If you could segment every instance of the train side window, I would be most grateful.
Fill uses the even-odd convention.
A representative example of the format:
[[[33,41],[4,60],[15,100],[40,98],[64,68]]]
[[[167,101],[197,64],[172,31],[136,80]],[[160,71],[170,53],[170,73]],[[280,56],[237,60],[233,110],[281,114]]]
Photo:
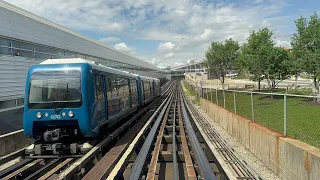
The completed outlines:
[[[101,76],[100,75],[96,75],[96,97],[98,101],[100,101],[104,100],[104,96],[102,86]]]
[[[107,98],[110,99],[112,98],[112,89],[113,91],[111,80],[106,78],[105,82],[106,80],[107,92]]]

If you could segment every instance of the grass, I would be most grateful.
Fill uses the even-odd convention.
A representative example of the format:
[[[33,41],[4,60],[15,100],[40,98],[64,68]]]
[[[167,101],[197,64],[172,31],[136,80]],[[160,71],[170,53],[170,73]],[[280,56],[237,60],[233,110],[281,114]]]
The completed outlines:
[[[200,103],[200,99],[197,95],[192,89],[191,86],[184,81],[183,82],[184,87],[186,90],[186,95],[190,97],[192,97],[192,99],[194,98],[196,105],[198,105],[199,107]]]
[[[320,147],[320,125],[319,121],[320,113],[320,103],[314,103],[312,99],[296,97],[287,97],[287,136],[295,138],[307,143],[316,147]],[[284,129],[284,97],[280,95],[274,95],[272,99],[270,95],[253,94],[254,121],[282,133]],[[236,113],[251,120],[253,119],[252,115],[251,96],[249,93],[229,92],[225,91],[225,104],[224,101],[223,91],[213,91],[203,96],[211,101],[211,94],[213,102],[235,113],[234,102],[234,94],[236,98]],[[306,94],[308,95],[312,92],[300,92],[289,91],[293,94]],[[284,93],[280,91],[275,91],[278,93]]]

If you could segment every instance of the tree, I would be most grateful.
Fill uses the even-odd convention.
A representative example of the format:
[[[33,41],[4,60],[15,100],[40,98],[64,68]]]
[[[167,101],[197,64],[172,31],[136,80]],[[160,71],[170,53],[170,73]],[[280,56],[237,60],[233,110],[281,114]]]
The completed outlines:
[[[228,39],[223,42],[219,41],[220,42],[212,42],[205,55],[205,65],[209,68],[210,72],[214,73],[220,80],[222,84],[223,89],[224,87],[225,79],[226,75],[229,71],[233,70],[235,61],[237,58],[237,52],[239,49],[239,43],[231,39]]]
[[[266,66],[265,72],[265,76],[267,79],[271,91],[273,91],[280,82],[288,78],[289,78],[292,73],[292,65],[289,59],[289,55],[288,52],[281,47],[274,47],[272,50],[270,55],[266,60],[265,66]]]
[[[261,87],[260,82],[265,78],[266,70],[268,67],[267,60],[271,58],[275,42],[272,39],[272,30],[271,32],[268,28],[264,28],[257,31],[258,32],[252,31],[250,33],[250,35],[248,39],[248,43],[244,44],[241,49],[241,58],[240,58],[243,65],[244,66],[248,69],[249,73],[253,74],[254,76],[250,78],[252,79],[250,80],[258,81],[258,88],[260,91]]]
[[[301,63],[302,64],[301,69],[306,72],[312,75],[314,83],[315,93],[319,95],[319,85],[320,65],[320,19],[315,12],[308,21],[306,18],[301,17],[297,20],[295,22],[297,28],[297,32],[294,35],[292,39],[292,45],[293,51]]]
[[[302,68],[301,57],[294,51],[290,51],[292,52],[288,52],[288,57],[291,64],[291,72],[295,77],[295,83],[294,85],[296,90],[298,87],[298,77],[301,72],[302,72]]]

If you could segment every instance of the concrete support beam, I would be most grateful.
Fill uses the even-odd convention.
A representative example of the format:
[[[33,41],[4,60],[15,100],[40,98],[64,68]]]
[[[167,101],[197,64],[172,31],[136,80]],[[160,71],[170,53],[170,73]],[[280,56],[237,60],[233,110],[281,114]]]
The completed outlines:
[[[10,153],[23,148],[32,143],[32,141],[24,137],[23,130],[20,130],[16,131],[3,135],[0,136],[0,157],[4,156]]]

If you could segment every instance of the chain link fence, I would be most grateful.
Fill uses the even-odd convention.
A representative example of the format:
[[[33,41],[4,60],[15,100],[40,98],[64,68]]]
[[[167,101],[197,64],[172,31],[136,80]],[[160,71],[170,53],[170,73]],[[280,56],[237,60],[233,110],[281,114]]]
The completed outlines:
[[[210,101],[232,112],[240,115],[255,122],[263,125],[290,137],[298,139],[316,147],[320,147],[320,103],[316,101],[315,96],[309,96],[289,94],[266,93],[262,92],[239,91],[233,90],[227,90],[208,88],[202,88],[201,97]]]

